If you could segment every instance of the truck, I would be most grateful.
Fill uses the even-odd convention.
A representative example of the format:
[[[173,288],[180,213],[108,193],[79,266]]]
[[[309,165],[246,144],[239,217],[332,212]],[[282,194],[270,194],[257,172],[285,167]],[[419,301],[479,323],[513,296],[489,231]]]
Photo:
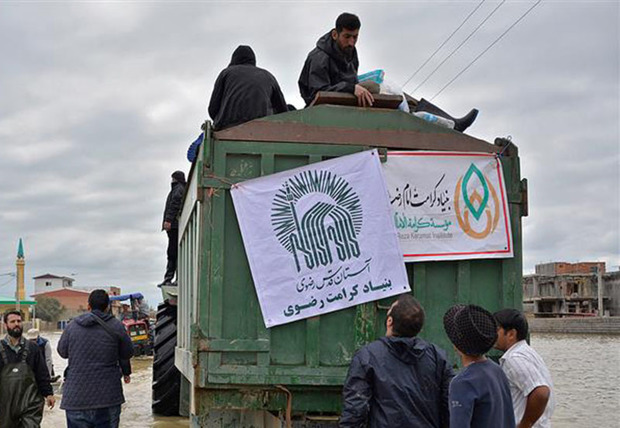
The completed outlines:
[[[318,102],[308,108],[267,117],[217,132],[206,121],[203,141],[190,171],[179,224],[178,287],[164,289],[164,301],[159,307],[155,329],[153,401],[153,412],[161,414],[179,413],[190,416],[190,426],[229,427],[335,427],[341,410],[341,392],[351,358],[358,348],[384,335],[387,310],[395,298],[388,298],[270,328],[264,324],[230,193],[231,186],[243,181],[370,149],[377,149],[383,156],[388,150],[409,151],[427,150],[490,153],[501,157],[501,165],[505,181],[515,256],[506,258],[405,263],[412,294],[425,306],[427,317],[421,337],[442,347],[457,366],[457,358],[443,330],[442,316],[454,303],[474,303],[493,311],[507,307],[522,308],[522,241],[521,218],[527,215],[527,181],[521,178],[518,149],[508,138],[498,138],[492,143],[433,124],[395,108],[401,101],[379,96],[373,108],[359,108],[346,96],[319,93]]]

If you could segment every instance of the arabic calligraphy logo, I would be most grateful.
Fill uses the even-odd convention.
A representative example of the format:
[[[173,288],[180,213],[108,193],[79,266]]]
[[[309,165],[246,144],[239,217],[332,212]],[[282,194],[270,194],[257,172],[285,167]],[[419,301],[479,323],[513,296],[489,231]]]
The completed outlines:
[[[472,163],[465,175],[460,178],[457,183],[454,196],[454,206],[460,228],[469,236],[476,239],[483,239],[495,231],[500,217],[500,206],[496,191],[489,179]],[[463,202],[461,205],[461,198]]]
[[[279,242],[285,249],[293,254],[298,272],[302,270],[302,261],[308,269],[331,264],[335,254],[341,262],[361,256],[357,237],[362,228],[362,210],[359,198],[346,180],[328,171],[305,171],[287,180],[276,194],[272,205],[271,222]]]

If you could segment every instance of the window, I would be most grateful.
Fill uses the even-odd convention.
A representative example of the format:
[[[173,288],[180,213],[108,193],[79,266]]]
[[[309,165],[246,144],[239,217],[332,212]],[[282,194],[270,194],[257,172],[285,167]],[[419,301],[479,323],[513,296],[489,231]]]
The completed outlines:
[[[46,281],[45,284],[46,287],[51,286],[52,286],[52,282],[50,281]]]

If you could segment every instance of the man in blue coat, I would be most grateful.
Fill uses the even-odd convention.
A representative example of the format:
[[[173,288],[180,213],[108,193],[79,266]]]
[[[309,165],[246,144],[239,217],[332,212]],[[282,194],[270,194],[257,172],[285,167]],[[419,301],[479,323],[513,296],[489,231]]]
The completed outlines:
[[[94,427],[101,428],[118,428],[120,420],[121,404],[125,402],[121,380],[123,376],[126,384],[130,382],[130,368],[128,361],[133,355],[132,343],[121,322],[108,313],[110,301],[107,292],[103,290],[94,290],[90,295],[88,301],[89,312],[74,318],[64,331],[59,341],[57,350],[60,356],[69,360],[65,376],[61,406],[66,412],[67,428],[76,428]]]
[[[354,355],[343,390],[343,409],[339,427],[395,428],[434,427],[440,428],[448,427],[449,422],[448,399],[449,384],[454,374],[448,362],[444,351],[434,345],[416,337],[423,327],[425,315],[420,303],[409,294],[402,294],[388,310],[386,325],[386,336],[363,347]]]

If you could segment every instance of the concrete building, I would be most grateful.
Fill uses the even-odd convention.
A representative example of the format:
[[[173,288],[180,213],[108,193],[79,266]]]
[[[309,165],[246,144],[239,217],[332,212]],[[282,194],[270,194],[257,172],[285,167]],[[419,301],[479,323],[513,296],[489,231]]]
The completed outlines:
[[[568,274],[586,274],[597,273],[600,268],[602,273],[605,273],[605,262],[580,262],[576,263],[558,262],[553,262],[551,263],[539,264],[535,266],[535,274],[549,276]]]
[[[573,264],[558,262],[537,265],[535,269],[536,273],[532,275],[526,275],[523,279],[523,294],[524,310],[538,317],[593,316],[601,314],[613,316],[620,316],[620,272],[605,273],[605,263],[599,262],[577,263]],[[598,269],[602,274],[602,292],[600,296],[598,292],[599,284]],[[602,312],[599,311],[599,298],[602,303]]]
[[[65,288],[69,288],[73,287],[74,279],[69,277],[53,275],[48,273],[34,277],[34,286],[35,290],[34,293],[37,294],[54,290]]]

